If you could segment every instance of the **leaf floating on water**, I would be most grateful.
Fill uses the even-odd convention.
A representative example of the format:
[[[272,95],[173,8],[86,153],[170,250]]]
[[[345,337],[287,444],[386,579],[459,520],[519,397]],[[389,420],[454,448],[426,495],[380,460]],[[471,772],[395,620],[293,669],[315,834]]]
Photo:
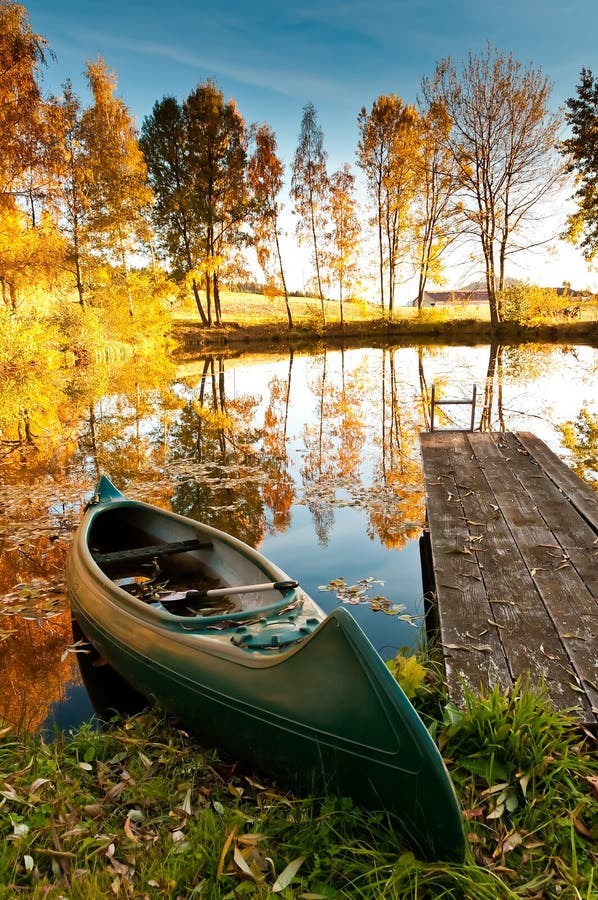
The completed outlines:
[[[357,584],[347,585],[343,577],[331,580],[327,586],[321,585],[319,590],[336,592],[337,599],[347,605],[356,605],[367,604],[375,612],[384,612],[385,614],[398,616],[402,620],[406,621],[415,626],[417,620],[424,617],[418,614],[412,615],[405,613],[406,608],[405,604],[395,604],[386,597],[379,595],[372,597],[368,595],[369,590],[376,585],[383,586],[385,582],[372,576],[368,576],[358,580]]]
[[[79,640],[76,642],[66,647],[61,656],[61,663],[65,660],[70,653],[75,653],[88,654],[92,652],[90,644],[85,640]]]

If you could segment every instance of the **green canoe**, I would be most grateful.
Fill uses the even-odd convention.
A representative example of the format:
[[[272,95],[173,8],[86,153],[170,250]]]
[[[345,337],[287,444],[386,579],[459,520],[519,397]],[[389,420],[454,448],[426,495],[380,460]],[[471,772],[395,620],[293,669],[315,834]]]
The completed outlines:
[[[75,535],[67,562],[67,584],[74,617],[94,647],[128,683],[175,715],[202,738],[298,790],[320,790],[352,797],[359,805],[395,812],[412,844],[428,859],[463,860],[464,837],[458,800],[440,754],[423,723],[358,624],[343,607],[327,615],[282,570],[252,548],[226,533],[186,518],[125,497],[103,476]]]

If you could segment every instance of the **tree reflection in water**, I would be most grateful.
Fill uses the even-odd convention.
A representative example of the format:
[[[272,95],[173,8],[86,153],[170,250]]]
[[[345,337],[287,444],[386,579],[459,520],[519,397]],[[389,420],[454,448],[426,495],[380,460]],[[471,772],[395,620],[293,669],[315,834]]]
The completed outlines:
[[[495,347],[388,347],[380,349],[321,349],[316,353],[232,358],[216,354],[184,364],[175,372],[170,360],[73,371],[49,382],[4,384],[2,393],[11,399],[3,415],[0,460],[0,614],[0,654],[4,676],[0,689],[0,717],[31,730],[38,729],[77,679],[77,659],[66,647],[72,642],[62,576],[70,536],[99,473],[105,472],[130,496],[166,507],[224,529],[266,553],[329,609],[340,602],[332,593],[320,594],[317,588],[341,577],[348,584],[370,577],[385,582],[380,592],[415,615],[423,610],[417,543],[425,515],[417,436],[429,426],[429,391],[433,382],[438,395],[470,394],[474,382],[483,401],[475,427],[534,431],[591,482],[596,479],[598,435],[596,400],[597,350],[587,347]],[[417,630],[366,607],[352,610],[382,653],[392,656],[397,647],[418,643]],[[461,424],[446,412],[438,419],[441,427]]]

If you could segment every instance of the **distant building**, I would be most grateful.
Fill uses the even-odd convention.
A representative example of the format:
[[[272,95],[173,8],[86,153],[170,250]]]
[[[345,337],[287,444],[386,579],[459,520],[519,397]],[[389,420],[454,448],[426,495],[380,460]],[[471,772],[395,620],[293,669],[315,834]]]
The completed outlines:
[[[427,291],[424,294],[422,307],[479,305],[488,303],[488,295],[486,289],[475,289],[473,290],[462,290],[440,291],[433,292]],[[413,306],[417,306],[417,300],[413,300]]]
[[[488,304],[488,294],[486,289],[471,289],[469,290],[431,291],[425,291],[422,306],[425,307],[463,306]],[[574,290],[569,287],[546,288],[546,292],[553,292],[560,297],[569,297],[573,303],[578,303],[591,297],[590,292]],[[417,298],[411,304],[417,307]]]

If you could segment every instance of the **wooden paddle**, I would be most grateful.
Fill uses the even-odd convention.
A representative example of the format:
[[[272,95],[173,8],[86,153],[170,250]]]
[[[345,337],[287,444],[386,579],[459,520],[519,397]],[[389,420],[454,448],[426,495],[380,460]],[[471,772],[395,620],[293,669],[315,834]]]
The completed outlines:
[[[197,601],[228,596],[232,594],[253,593],[264,591],[275,590],[286,593],[300,584],[296,581],[291,580],[287,581],[282,581],[258,584],[233,586],[222,588],[212,589],[204,591],[192,590],[186,592],[185,599],[192,601]]]

